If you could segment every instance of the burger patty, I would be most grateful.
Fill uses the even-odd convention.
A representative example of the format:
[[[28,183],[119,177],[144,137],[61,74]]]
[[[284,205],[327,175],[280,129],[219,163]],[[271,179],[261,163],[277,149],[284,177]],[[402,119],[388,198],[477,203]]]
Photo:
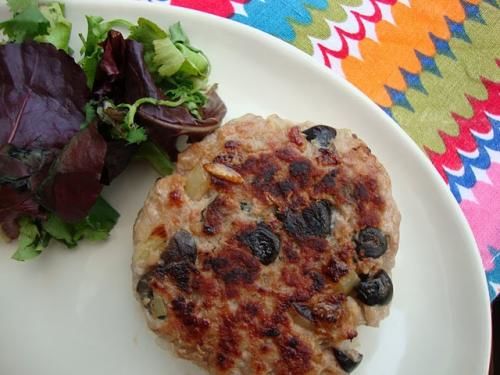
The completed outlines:
[[[175,173],[156,182],[139,214],[134,229],[133,275],[136,294],[145,311],[150,328],[173,344],[179,355],[195,362],[213,374],[344,374],[352,371],[363,358],[352,345],[359,325],[376,326],[387,314],[393,291],[393,285],[389,274],[398,248],[400,215],[391,194],[391,183],[386,171],[364,143],[349,130],[308,123],[292,123],[274,115],[267,118],[246,115],[229,123],[179,155]]]

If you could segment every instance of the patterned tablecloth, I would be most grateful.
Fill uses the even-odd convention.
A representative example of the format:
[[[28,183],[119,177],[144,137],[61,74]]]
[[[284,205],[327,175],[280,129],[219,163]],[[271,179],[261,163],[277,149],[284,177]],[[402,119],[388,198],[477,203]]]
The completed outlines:
[[[488,281],[491,299],[500,293],[500,6],[498,0],[231,0],[170,0],[163,3],[191,8],[229,18],[262,30],[278,37],[304,51],[362,90],[404,129],[430,159],[460,206],[474,233]]]

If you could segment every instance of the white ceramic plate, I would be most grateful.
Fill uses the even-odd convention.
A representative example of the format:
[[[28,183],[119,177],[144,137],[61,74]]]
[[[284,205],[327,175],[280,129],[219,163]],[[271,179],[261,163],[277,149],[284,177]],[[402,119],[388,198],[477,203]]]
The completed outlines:
[[[355,374],[412,375],[479,375],[487,373],[490,344],[489,304],[484,276],[473,238],[456,204],[429,162],[406,135],[376,106],[350,85],[336,78],[306,55],[272,37],[230,21],[172,7],[133,2],[103,0],[72,2],[67,7],[68,18],[73,22],[73,46],[79,49],[77,33],[85,30],[84,14],[100,15],[106,18],[122,17],[133,21],[140,15],[164,25],[181,20],[193,42],[207,53],[213,64],[212,81],[220,83],[220,94],[229,108],[228,119],[250,112],[266,115],[273,113],[296,120],[310,120],[351,128],[365,140],[386,167],[392,179],[394,195],[402,213],[401,241],[393,276],[395,291],[391,314],[378,329],[363,328],[360,335],[361,351],[366,356]],[[0,373],[8,375],[107,374],[200,374],[198,368],[162,349],[148,330],[140,307],[133,297],[130,272],[132,224],[148,190],[157,176],[144,165],[134,165],[105,192],[106,198],[123,214],[109,241],[95,244],[85,243],[72,252],[54,245],[37,259],[23,264],[9,259],[15,245],[1,245],[0,258]],[[0,10],[0,20],[8,16],[4,5]]]

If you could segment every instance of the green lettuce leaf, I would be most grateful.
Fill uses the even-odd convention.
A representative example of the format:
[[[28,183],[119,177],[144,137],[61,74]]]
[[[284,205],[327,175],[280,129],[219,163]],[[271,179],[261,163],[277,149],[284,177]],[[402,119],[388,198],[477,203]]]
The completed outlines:
[[[42,225],[43,229],[53,238],[63,243],[69,248],[77,247],[78,241],[84,239],[93,240],[103,240],[109,237],[109,233],[116,223],[119,217],[119,213],[106,201],[101,197],[99,197],[86,218],[75,224],[70,224],[65,222],[55,215],[51,214],[48,219]]]
[[[174,165],[171,161],[166,153],[155,144],[149,141],[142,144],[139,148],[134,157],[138,160],[144,160],[148,161],[155,170],[162,176],[170,175],[174,169]]]
[[[38,42],[44,42],[53,44],[56,48],[64,50],[67,53],[71,53],[69,46],[69,42],[72,28],[72,24],[64,17],[64,5],[60,3],[52,3],[48,5],[40,5],[39,10],[49,23],[49,26],[46,34],[36,36],[34,39]]]
[[[156,40],[153,42],[154,50],[153,62],[156,72],[162,77],[169,77],[177,73],[185,61],[185,57],[183,55],[172,42],[168,37],[163,39]]]
[[[181,43],[189,45],[190,43],[189,39],[187,35],[182,28],[180,22],[176,22],[176,23],[170,26],[169,29],[170,37],[173,43]]]
[[[117,222],[120,214],[106,201],[101,197],[99,197],[86,218],[80,222],[73,224],[67,223],[54,214],[49,214],[47,219],[41,222],[33,219],[25,217],[21,218],[19,222],[20,228],[20,234],[18,240],[18,247],[12,258],[19,261],[25,261],[37,257],[48,245],[52,238],[64,244],[69,248],[75,248],[79,241],[83,239],[94,241],[104,240],[108,238],[110,232]]]
[[[77,241],[74,237],[74,230],[72,225],[64,222],[64,221],[54,214],[51,214],[46,221],[42,222],[42,228],[53,238],[59,241],[64,243],[69,248],[75,247],[77,245]]]
[[[51,238],[44,231],[39,228],[33,219],[25,217],[19,220],[20,232],[18,240],[18,246],[16,252],[12,255],[12,259],[20,261],[25,261],[37,257],[47,246]]]
[[[205,77],[208,75],[210,66],[208,60],[202,51],[192,46],[180,23],[178,22],[172,25],[167,32],[155,23],[143,18],[139,18],[136,26],[130,27],[131,35],[128,37],[141,43],[144,48],[144,59],[150,71],[159,79],[171,77],[177,73],[183,74],[184,76],[201,77]]]
[[[110,232],[117,222],[120,215],[108,202],[101,197],[99,197],[86,218],[82,222],[75,224],[75,230],[73,238],[77,241],[83,238],[94,241],[103,240],[108,238]]]
[[[208,76],[210,69],[209,61],[205,54],[199,49],[192,46],[187,35],[182,28],[182,27],[179,21],[169,27],[170,38],[177,48],[184,56],[185,60],[179,71],[189,76],[201,77],[205,78]]]
[[[64,16],[64,5],[60,3],[56,2],[45,5],[39,5],[38,0],[7,0],[12,14],[12,18],[4,22],[0,23],[0,30],[8,37],[10,42],[22,42],[26,40],[32,39],[38,42],[52,43],[56,48],[61,49],[68,53],[72,52],[69,47],[69,42],[72,25]]]
[[[37,4],[37,1],[31,0],[7,0],[7,4],[10,10],[13,14],[19,13],[25,10],[29,7],[33,5],[33,3]]]
[[[37,0],[8,0],[7,3],[12,13],[12,18],[6,21],[0,23],[0,30],[8,37],[10,42],[22,42],[26,39],[34,39],[36,36],[46,34],[50,24],[39,9]]]
[[[149,20],[141,17],[137,20],[137,25],[132,26],[130,29],[130,33],[129,38],[138,42],[142,44],[144,49],[144,59],[150,71],[154,71],[153,59],[154,55],[154,50],[153,41],[163,39],[168,37],[168,34],[156,24]]]

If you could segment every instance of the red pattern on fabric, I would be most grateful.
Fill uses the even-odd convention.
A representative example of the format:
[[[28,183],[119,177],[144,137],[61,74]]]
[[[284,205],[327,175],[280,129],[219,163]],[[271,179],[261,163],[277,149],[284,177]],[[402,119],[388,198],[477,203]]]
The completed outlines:
[[[474,115],[469,119],[464,118],[455,114],[451,114],[459,126],[459,134],[456,136],[452,136],[441,131],[439,133],[444,142],[446,150],[442,155],[427,148],[425,150],[434,165],[444,180],[448,182],[447,176],[443,167],[445,166],[449,169],[458,170],[462,167],[462,162],[456,149],[459,149],[468,152],[472,152],[476,150],[476,142],[470,131],[472,130],[482,134],[488,133],[491,129],[491,125],[484,112],[488,112],[494,114],[500,114],[500,83],[496,83],[488,80],[482,80],[488,94],[487,100],[481,101],[472,97],[467,97],[474,111]]]
[[[234,13],[234,9],[231,1],[227,0],[207,0],[203,1],[195,0],[171,0],[171,5],[183,7],[197,10],[217,15],[223,17],[227,18],[231,17]],[[234,0],[232,1],[243,4],[248,2],[251,0]]]
[[[330,56],[340,59],[346,58],[349,54],[347,38],[353,40],[359,41],[365,38],[366,34],[366,30],[364,25],[363,20],[368,22],[375,23],[379,22],[382,18],[382,13],[378,4],[376,3],[391,5],[395,4],[398,0],[370,0],[374,8],[374,13],[369,16],[361,14],[356,11],[352,11],[352,13],[355,18],[358,25],[358,30],[355,34],[344,30],[338,26],[334,26],[334,31],[338,34],[342,44],[340,50],[333,50],[319,42],[318,41],[318,46],[323,56],[324,64],[331,68]]]

